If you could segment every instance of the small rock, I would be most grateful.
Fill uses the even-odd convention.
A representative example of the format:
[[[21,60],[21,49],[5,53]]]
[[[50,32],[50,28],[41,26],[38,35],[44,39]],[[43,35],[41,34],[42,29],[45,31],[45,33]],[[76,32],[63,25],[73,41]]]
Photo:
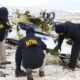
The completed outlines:
[[[0,77],[6,77],[5,73],[2,71],[0,71]]]

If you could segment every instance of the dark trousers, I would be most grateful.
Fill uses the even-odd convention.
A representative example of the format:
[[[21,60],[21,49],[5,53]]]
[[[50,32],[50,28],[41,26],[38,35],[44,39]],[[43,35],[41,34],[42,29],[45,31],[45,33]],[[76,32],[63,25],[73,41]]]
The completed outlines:
[[[69,67],[71,68],[75,68],[77,63],[78,55],[79,57],[80,47],[80,42],[76,42],[78,43],[75,43],[72,47],[70,59]]]

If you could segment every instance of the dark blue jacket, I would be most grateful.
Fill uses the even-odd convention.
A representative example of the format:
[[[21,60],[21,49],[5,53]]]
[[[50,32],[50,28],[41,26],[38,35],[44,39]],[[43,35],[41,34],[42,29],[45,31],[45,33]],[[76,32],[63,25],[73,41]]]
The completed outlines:
[[[43,50],[46,49],[46,45],[42,42],[40,38],[36,37],[32,34],[33,35],[28,35],[28,36],[20,40],[19,43],[18,48],[17,46],[15,61],[16,59],[16,65],[19,69],[21,65],[21,61],[22,63],[22,64],[25,68],[29,68],[34,69],[40,67],[42,65],[44,57],[45,57]],[[37,42],[38,43],[30,46],[27,46],[27,43],[30,39],[38,41]],[[35,44],[35,41],[33,41],[34,42]],[[31,43],[30,42],[30,44],[31,44]]]
[[[1,43],[4,39],[6,35],[7,30],[11,27],[10,26],[7,21],[3,20],[5,19],[0,19],[0,41]]]
[[[64,38],[71,38],[73,42],[72,48],[71,51],[70,61],[68,66],[70,67],[68,68],[75,69],[77,63],[78,55],[79,57],[80,47],[80,24],[76,24],[69,22],[67,22],[63,24],[64,26],[64,28],[63,35],[59,35],[58,42],[58,46],[57,44],[59,50],[61,47],[62,41],[63,43]]]
[[[58,42],[58,46],[61,47],[62,43],[64,39],[64,38],[68,38],[66,39],[71,38],[74,43],[80,43],[80,24],[75,24],[70,22],[66,22],[62,25],[64,25],[64,33],[63,31],[64,34],[63,35],[59,35]]]

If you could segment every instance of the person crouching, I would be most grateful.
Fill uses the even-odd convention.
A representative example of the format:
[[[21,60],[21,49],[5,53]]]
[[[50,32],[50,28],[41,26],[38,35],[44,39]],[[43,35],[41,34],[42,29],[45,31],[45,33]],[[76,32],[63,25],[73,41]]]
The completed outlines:
[[[17,77],[18,77],[21,71],[21,64],[22,62],[22,66],[26,69],[30,68],[31,69],[41,68],[39,70],[39,76],[42,77],[44,76],[44,72],[45,60],[45,54],[43,50],[47,49],[46,48],[46,46],[43,41],[42,42],[40,38],[35,36],[35,32],[33,28],[30,27],[27,31],[26,34],[27,32],[27,36],[23,38],[20,40],[17,48],[15,57],[16,65],[16,69],[15,73]]]

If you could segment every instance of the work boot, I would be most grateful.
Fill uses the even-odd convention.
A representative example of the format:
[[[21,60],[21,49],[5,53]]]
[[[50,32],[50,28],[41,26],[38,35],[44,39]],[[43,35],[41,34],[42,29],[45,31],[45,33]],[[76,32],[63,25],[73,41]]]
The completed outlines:
[[[18,77],[20,76],[21,72],[21,70],[16,70],[15,72],[15,76]]]
[[[75,71],[75,68],[72,68],[67,65],[68,66],[64,66],[63,69],[68,69],[74,71]]]
[[[33,80],[32,71],[30,68],[28,69],[27,69],[26,73],[27,71],[27,80]]]
[[[40,77],[44,77],[44,71],[39,71],[39,75]]]

